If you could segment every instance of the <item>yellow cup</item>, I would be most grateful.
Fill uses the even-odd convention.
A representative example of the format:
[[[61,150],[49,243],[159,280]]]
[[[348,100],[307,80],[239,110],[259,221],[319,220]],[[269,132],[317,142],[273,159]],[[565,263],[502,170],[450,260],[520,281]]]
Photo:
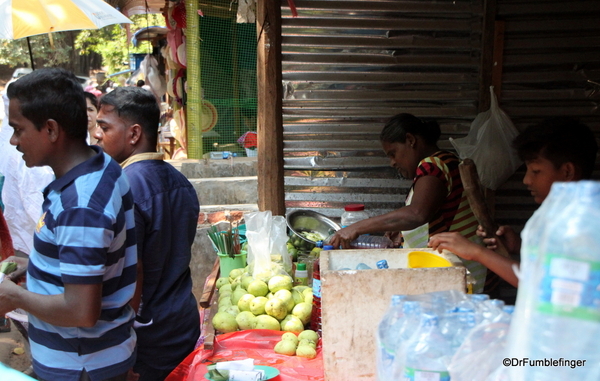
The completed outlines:
[[[447,267],[451,267],[452,265],[449,261],[435,254],[429,252],[419,251],[413,251],[408,253],[408,268],[424,268]]]

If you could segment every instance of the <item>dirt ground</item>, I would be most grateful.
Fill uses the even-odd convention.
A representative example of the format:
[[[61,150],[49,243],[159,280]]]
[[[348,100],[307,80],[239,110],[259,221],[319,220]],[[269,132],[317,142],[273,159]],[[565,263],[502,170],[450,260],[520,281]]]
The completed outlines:
[[[30,359],[28,354],[15,354],[14,352],[15,348],[24,348],[24,339],[20,332],[13,326],[10,332],[0,332],[0,362],[16,370],[23,371],[29,368],[30,364]]]

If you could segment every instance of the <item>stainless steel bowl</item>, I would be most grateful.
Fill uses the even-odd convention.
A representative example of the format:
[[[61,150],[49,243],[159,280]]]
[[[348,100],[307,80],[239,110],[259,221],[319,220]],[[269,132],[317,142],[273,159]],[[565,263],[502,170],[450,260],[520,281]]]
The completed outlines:
[[[297,210],[287,214],[286,221],[289,228],[293,235],[298,237],[305,242],[304,249],[309,250],[311,249],[318,243],[308,239],[299,233],[306,232],[311,232],[320,234],[325,239],[334,232],[339,230],[342,228],[338,224],[326,216],[317,212],[310,210]]]

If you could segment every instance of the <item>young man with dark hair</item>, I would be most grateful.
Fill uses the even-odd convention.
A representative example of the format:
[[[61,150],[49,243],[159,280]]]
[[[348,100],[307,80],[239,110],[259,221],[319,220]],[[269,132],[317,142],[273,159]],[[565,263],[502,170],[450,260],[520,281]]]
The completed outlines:
[[[536,203],[540,204],[546,199],[554,182],[562,182],[577,181],[590,178],[595,164],[598,146],[595,136],[589,128],[575,119],[564,117],[560,117],[546,120],[539,124],[528,128],[514,140],[513,145],[516,149],[520,158],[525,162],[527,170],[523,182],[531,193]],[[518,280],[512,269],[513,264],[519,264],[515,261],[501,256],[494,251],[497,243],[494,239],[484,239],[487,248],[471,243],[452,233],[442,233],[432,237],[428,246],[439,250],[446,249],[451,251],[462,258],[477,261],[484,265],[514,286],[518,286]],[[503,241],[508,251],[512,254],[519,254],[521,241],[519,235],[511,228],[503,225],[496,233]],[[480,229],[477,235],[486,236]]]
[[[192,280],[189,266],[191,258],[191,246],[195,237],[199,208],[198,198],[192,185],[181,173],[163,159],[163,154],[156,152],[160,112],[154,96],[144,89],[135,87],[120,87],[101,98],[95,134],[99,146],[120,163],[129,179],[134,199],[139,264],[138,287],[133,305],[138,311],[135,325],[138,336],[138,358],[133,371],[139,375],[139,381],[163,380],[194,348],[200,333],[200,323],[197,302],[192,292]],[[141,291],[141,304],[138,299]]]
[[[34,370],[40,380],[83,381],[124,381],[135,360],[136,336],[132,326],[135,314],[129,303],[135,290],[137,260],[133,213],[133,200],[127,180],[118,164],[98,148],[86,144],[87,124],[86,103],[82,88],[74,74],[62,69],[39,69],[16,81],[8,88],[9,108],[9,124],[15,129],[10,141],[21,152],[28,167],[49,165],[57,178],[45,188],[42,212],[34,236],[34,247],[28,259],[13,257],[7,259],[19,263],[20,269],[27,268],[27,291],[6,278],[0,285],[0,316],[19,307],[29,313],[29,334]]]

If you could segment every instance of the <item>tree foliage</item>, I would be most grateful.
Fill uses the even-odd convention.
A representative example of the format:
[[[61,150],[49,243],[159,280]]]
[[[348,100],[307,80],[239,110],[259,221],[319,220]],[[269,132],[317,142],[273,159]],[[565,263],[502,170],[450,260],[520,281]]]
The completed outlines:
[[[40,35],[30,37],[31,48],[33,53],[34,59],[43,61],[49,66],[58,66],[69,61],[72,48],[69,44],[68,32],[59,32],[52,35],[52,45],[48,35]],[[0,40],[0,64],[13,67],[20,66],[30,66],[30,58],[27,43],[27,38],[16,40]]]
[[[127,44],[127,35],[126,28],[121,25],[113,25],[101,29],[93,30],[84,30],[80,32],[75,41],[75,48],[79,50],[80,55],[88,54],[94,51],[103,57],[103,64],[107,69],[108,73],[115,73],[127,69],[129,65],[129,54],[140,53],[152,53],[152,47],[148,41],[142,41],[137,48],[131,44]],[[165,26],[164,17],[159,14],[148,14],[146,15],[134,15],[129,18],[135,23],[130,24],[131,35],[140,29],[149,26]]]
[[[100,29],[69,32],[58,32],[52,33],[52,45],[48,34],[30,37],[31,46],[37,68],[40,62],[49,67],[64,66],[77,56],[89,54],[93,52],[100,54],[108,73],[114,73],[129,68],[129,53],[147,53],[152,51],[149,41],[144,41],[136,48],[127,43],[127,35],[126,28],[121,25],[112,25]],[[29,66],[30,59],[26,38],[16,40],[0,40],[0,65],[7,65],[11,67],[22,66]],[[130,25],[131,34],[138,30],[147,26],[165,25],[164,18],[161,14],[149,14],[147,15],[134,15],[129,18],[135,23]],[[77,36],[73,42],[73,35]]]

